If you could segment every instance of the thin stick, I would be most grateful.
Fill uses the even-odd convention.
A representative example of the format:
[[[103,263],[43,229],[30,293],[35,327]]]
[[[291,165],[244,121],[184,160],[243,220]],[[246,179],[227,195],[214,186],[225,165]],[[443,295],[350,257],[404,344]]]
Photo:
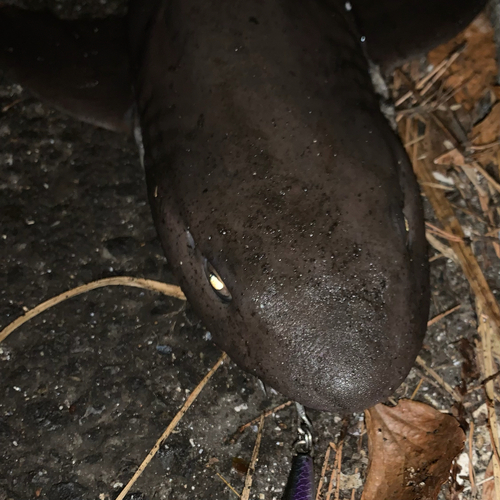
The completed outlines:
[[[473,463],[473,443],[474,427],[474,423],[471,419],[469,428],[468,445],[469,467],[469,479],[471,484],[471,488],[475,495],[476,490],[475,473]]]
[[[216,474],[225,484],[238,498],[241,498],[241,496],[233,487],[220,473],[216,472]]]
[[[172,420],[163,433],[158,439],[155,444],[130,480],[117,497],[116,500],[123,500],[130,489],[141,475],[154,456],[155,456],[163,442],[168,438],[177,425],[189,408],[193,403],[212,376],[227,358],[227,354],[223,353],[219,359],[189,396],[186,400],[181,408]]]
[[[426,221],[425,225],[429,228],[426,230],[450,241],[458,242],[462,242],[463,238],[459,237],[441,229],[434,225]],[[428,187],[429,183],[427,183]]]
[[[333,489],[333,481],[335,478],[335,499],[338,499],[340,487],[340,478],[342,455],[344,441],[344,437],[342,437],[342,441],[340,441],[337,447],[337,451],[335,459],[334,468],[333,468],[330,480],[329,488],[327,493],[326,500],[331,500],[331,496]]]
[[[450,309],[439,314],[432,318],[428,321],[427,326],[429,327],[433,325],[445,317],[459,309],[461,306],[461,304],[458,304]]]
[[[259,422],[261,417],[259,416],[243,425],[239,427],[229,440],[230,443],[234,444],[239,434],[251,426]],[[291,405],[294,401],[288,401],[271,409],[264,412],[263,414],[266,419],[270,415],[275,413],[286,407]]]
[[[417,356],[416,360],[417,364],[421,367],[447,392],[459,403],[462,399],[458,393],[447,383],[431,368],[430,368],[420,356]]]
[[[315,498],[315,500],[319,500],[321,493],[322,487],[325,481],[324,481],[331,451],[331,447],[329,445],[328,447],[325,454],[325,455],[322,467],[320,479],[317,490]]]
[[[423,185],[426,185],[434,188],[443,190],[447,192],[451,192],[455,191],[455,188],[450,186],[448,186],[434,182],[424,182]]]
[[[478,482],[477,482],[476,486],[480,486],[484,484],[493,480],[494,480],[494,476],[490,476]],[[463,491],[464,492],[471,490],[471,486],[466,486]]]
[[[434,236],[427,231],[426,232],[426,238],[430,245],[446,258],[450,259],[458,265],[460,265],[458,258],[454,251],[447,245],[443,243]]]
[[[463,51],[465,47],[464,44],[461,48],[451,55],[443,66],[433,75],[428,83],[422,89],[419,96],[424,96],[432,86],[436,83]],[[416,87],[417,89],[422,88],[418,86],[423,83],[419,82]]]
[[[250,463],[248,469],[243,490],[241,496],[241,500],[248,500],[250,495],[250,491],[253,480],[253,474],[255,470],[255,466],[258,459],[258,455],[261,441],[263,428],[265,419],[264,414],[260,415],[260,420],[256,439]]]
[[[334,479],[336,482],[336,498],[338,498],[337,494],[339,490],[340,484],[340,473],[342,457],[342,451],[345,437],[347,433],[348,425],[348,420],[344,418],[342,429],[339,438],[339,442],[336,446],[332,441],[329,446],[336,451],[334,466],[330,478],[329,487],[325,499],[327,500],[331,500],[331,496],[333,491],[333,485]]]
[[[442,70],[444,69],[446,70],[458,57],[465,49],[465,45],[462,45],[452,54],[447,58],[442,61],[427,75],[420,80],[415,86],[416,89],[419,90],[425,86],[429,80],[433,79],[436,74],[442,75]]]
[[[6,112],[13,107],[20,103],[25,99],[23,98],[19,98],[1,108],[2,113],[4,113]]]
[[[2,330],[0,332],[0,343],[11,333],[16,329],[34,317],[48,309],[64,301],[76,296],[92,290],[108,286],[126,286],[146,289],[159,292],[165,295],[182,300],[186,299],[180,287],[152,280],[124,276],[101,279],[72,289],[54,297],[40,304],[27,312],[15,320]]]
[[[500,185],[483,167],[477,162],[473,162],[473,168],[474,168],[479,171],[479,172],[488,182],[497,192],[500,192]]]
[[[396,100],[394,104],[395,108],[399,107],[402,104],[413,95],[414,95],[414,93],[411,89],[404,94],[397,100]]]
[[[336,476],[337,468],[336,470],[337,459],[338,453],[341,452],[342,448],[342,443],[340,443],[337,450],[336,451],[336,455],[335,459],[334,466],[331,473],[330,478],[329,484],[325,499],[327,500],[331,500],[331,496],[333,491],[334,485],[333,487],[334,481],[335,479],[336,481],[337,474]]]
[[[423,185],[423,189],[427,198],[431,203],[437,217],[446,231],[463,240],[461,241],[450,241],[450,245],[456,254],[465,275],[469,282],[473,292],[477,299],[481,301],[484,312],[488,317],[495,332],[495,341],[499,340],[500,316],[500,309],[488,283],[470,246],[463,241],[464,233],[450,203],[442,191]],[[414,158],[413,165],[414,169],[420,182],[433,182],[433,167],[429,158],[417,161],[419,145],[429,142],[429,136],[435,127],[427,121],[426,127],[427,141],[415,144],[408,153]],[[406,119],[406,129],[414,129],[414,123]],[[407,133],[405,142],[412,139]]]
[[[352,488],[351,495],[351,500],[354,500],[355,498],[356,488]],[[357,467],[356,466],[354,473],[355,474],[357,474],[359,472],[359,468]]]
[[[500,457],[498,451],[500,446],[500,442],[498,432],[498,422],[495,410],[495,389],[494,380],[490,380],[484,385],[488,418],[488,424],[493,452],[493,472],[495,484],[495,494],[496,498],[500,498]],[[490,376],[496,371],[495,364],[492,353],[492,338],[495,334],[496,330],[493,326],[493,319],[487,316],[484,311],[484,307],[482,301],[476,298],[476,308],[478,320],[478,325],[477,329],[480,336],[481,341],[482,361],[486,378]]]
[[[417,386],[413,392],[410,398],[410,400],[413,400],[418,392],[425,378],[421,377],[419,383],[418,382]]]

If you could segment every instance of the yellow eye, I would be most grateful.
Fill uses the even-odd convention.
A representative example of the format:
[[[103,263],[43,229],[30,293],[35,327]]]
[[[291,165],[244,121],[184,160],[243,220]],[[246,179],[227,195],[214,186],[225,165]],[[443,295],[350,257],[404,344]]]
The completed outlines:
[[[210,283],[213,288],[217,291],[223,290],[225,286],[224,284],[215,274],[211,274],[210,277]]]
[[[215,292],[219,298],[225,302],[231,302],[232,298],[231,294],[220,276],[211,264],[206,260],[206,272],[208,280],[212,288]]]

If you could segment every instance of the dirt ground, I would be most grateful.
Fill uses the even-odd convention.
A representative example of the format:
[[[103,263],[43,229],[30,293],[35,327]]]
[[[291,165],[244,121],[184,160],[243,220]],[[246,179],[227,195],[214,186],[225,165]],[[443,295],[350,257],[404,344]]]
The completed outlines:
[[[63,303],[25,324],[0,345],[0,500],[48,499],[52,500],[115,499],[191,391],[221,355],[210,339],[210,335],[185,303],[138,289],[111,287],[91,292]],[[35,305],[68,289],[103,277],[127,275],[174,283],[154,229],[147,204],[144,177],[133,140],[85,125],[45,106],[6,78],[0,80],[0,223],[0,328],[4,326]],[[220,474],[239,492],[243,486],[242,464],[249,461],[257,432],[254,425],[234,444],[227,441],[239,426],[258,416],[261,411],[287,401],[278,394],[264,394],[257,380],[227,361],[216,374],[129,493],[128,499],[228,499],[237,498],[216,474]],[[461,309],[429,328],[421,358],[454,388],[462,382],[459,340],[476,338],[476,320],[468,283],[459,268],[451,259],[438,258],[432,262],[432,317],[460,303]],[[311,412],[315,433],[315,466],[318,480],[328,442],[337,442],[344,426],[347,433],[343,447],[340,498],[360,497],[368,459],[362,414],[347,417]],[[266,419],[251,499],[280,500],[291,461],[291,444],[295,437],[295,410],[289,406]],[[411,396],[421,381],[416,398],[448,412],[454,402],[441,386],[416,367],[394,397]],[[123,3],[99,2],[25,2],[30,7],[43,5],[73,17],[87,13],[96,15],[123,10]],[[477,238],[472,246],[487,271],[488,282],[496,295],[500,291],[498,260],[487,240]],[[486,435],[483,392],[479,390],[468,395],[467,416],[476,413],[476,440]],[[474,449],[475,467],[480,481],[492,454],[486,436]],[[474,218],[461,214],[463,226],[474,227]],[[462,474],[468,477],[468,459],[461,456]],[[479,206],[471,194],[470,205]],[[429,220],[433,220],[432,211],[427,207]]]

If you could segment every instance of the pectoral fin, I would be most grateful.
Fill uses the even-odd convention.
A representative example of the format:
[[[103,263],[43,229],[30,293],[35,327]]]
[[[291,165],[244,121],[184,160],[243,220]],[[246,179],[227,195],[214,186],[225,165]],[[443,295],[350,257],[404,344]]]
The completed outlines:
[[[131,133],[132,125],[132,116],[133,95],[129,70],[129,60],[127,48],[127,23],[125,18],[115,18],[84,20],[61,20],[47,12],[32,12],[9,6],[0,7],[0,69],[5,70],[9,78],[30,90],[38,97],[57,108],[83,121],[115,131]]]

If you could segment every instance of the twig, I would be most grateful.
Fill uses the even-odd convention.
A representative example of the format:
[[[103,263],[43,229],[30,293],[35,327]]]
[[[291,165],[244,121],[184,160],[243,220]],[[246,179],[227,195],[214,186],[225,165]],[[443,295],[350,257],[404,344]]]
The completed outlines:
[[[13,107],[22,102],[25,98],[19,98],[1,108],[1,110],[3,114]]]
[[[440,189],[447,192],[454,192],[455,190],[455,188],[450,186],[448,186],[434,182],[430,183],[428,182],[426,182],[422,184],[438,189]]]
[[[329,459],[331,451],[331,447],[329,445],[328,447],[325,454],[325,455],[322,467],[319,484],[318,485],[316,493],[315,500],[319,500],[321,493],[322,487],[325,481],[324,481],[326,474],[327,466],[328,468]]]
[[[344,418],[342,429],[339,438],[339,442],[336,446],[332,441],[329,446],[336,451],[334,466],[331,474],[330,479],[328,490],[326,495],[325,500],[331,500],[331,496],[333,491],[333,485],[335,480],[335,489],[336,491],[335,498],[338,499],[338,497],[340,486],[340,477],[342,457],[342,451],[345,437],[347,433],[348,427],[348,421]]]
[[[483,167],[477,162],[473,162],[472,166],[481,174],[496,191],[500,193],[500,185]]]
[[[336,448],[336,453],[334,465],[330,477],[329,486],[326,495],[325,500],[330,500],[333,492],[335,482],[335,486],[339,482],[338,471],[338,460],[339,454],[341,457],[343,445],[343,439]]]
[[[429,320],[427,324],[427,328],[433,325],[445,317],[459,309],[461,306],[461,304],[458,304],[450,309],[439,314]]]
[[[493,212],[489,206],[490,202],[490,197],[488,191],[481,186],[478,177],[477,172],[470,166],[464,164],[460,166],[464,172],[474,186],[477,192],[482,210],[486,217],[488,217],[488,229],[491,229],[495,222]],[[492,243],[496,254],[500,259],[500,245],[496,238]],[[480,165],[475,162],[474,165],[482,169]],[[491,177],[492,182],[496,182],[492,179]]]
[[[428,91],[441,77],[459,56],[463,51],[466,45],[464,43],[460,48],[455,51],[446,61],[445,59],[445,63],[437,66],[441,66],[429,80],[427,84],[424,87],[422,81],[418,83],[416,87],[417,89],[422,88],[420,95],[424,96]],[[419,86],[422,84],[423,88]]]
[[[465,49],[465,43],[457,49],[448,57],[442,61],[427,75],[420,80],[415,86],[416,89],[419,90],[423,88],[432,79],[436,82],[444,73]],[[437,75],[437,78],[433,78]]]
[[[463,241],[463,238],[450,233],[446,231],[441,229],[429,222],[424,223],[428,229],[426,230],[450,241],[459,242]],[[429,186],[429,183],[425,183],[422,185],[426,185]]]
[[[241,500],[248,500],[250,495],[250,491],[253,479],[253,474],[255,470],[256,463],[258,459],[258,455],[261,441],[263,428],[265,419],[264,414],[260,415],[260,420],[256,439],[250,462],[247,473],[243,490],[241,496]]]
[[[253,425],[259,422],[261,417],[260,416],[246,423],[239,427],[235,433],[231,437],[228,441],[230,444],[234,444],[241,433],[248,428]],[[268,417],[268,416],[277,412],[286,407],[291,405],[294,401],[288,401],[271,409],[266,411],[263,413],[264,417]]]
[[[422,378],[421,376],[420,380],[412,394],[410,398],[410,400],[413,400],[418,392],[424,380],[423,376]]]
[[[424,371],[428,373],[436,382],[458,402],[462,402],[462,399],[458,393],[446,382],[437,374],[437,372],[430,368],[420,356],[417,356],[416,361],[419,366],[424,369]]]
[[[225,484],[238,498],[241,498],[241,496],[233,487],[220,473],[216,472],[216,474]]]
[[[159,292],[165,295],[182,300],[186,299],[180,287],[152,280],[124,276],[101,279],[72,289],[54,297],[40,304],[27,312],[15,320],[2,330],[0,332],[0,343],[11,333],[16,329],[34,317],[48,309],[68,299],[92,290],[108,286],[126,286],[146,289]]]
[[[130,480],[117,497],[116,500],[123,500],[130,489],[141,475],[154,456],[155,456],[160,447],[163,443],[170,435],[189,408],[193,403],[212,376],[227,358],[227,354],[223,353],[219,359],[188,397],[181,408],[164,431]]]
[[[450,241],[450,245],[459,260],[460,264],[476,298],[482,302],[484,312],[490,319],[495,332],[495,337],[498,341],[498,331],[500,323],[500,309],[486,279],[470,246],[463,241],[464,235],[463,230],[448,200],[442,191],[423,185],[423,189],[427,198],[433,206],[436,215],[446,232],[458,237],[461,241]],[[410,156],[414,158],[413,164],[415,172],[420,182],[434,182],[432,173],[433,169],[429,158],[417,160],[418,150],[422,143],[416,143],[409,152]],[[407,129],[411,131],[414,126],[412,120],[408,119],[405,124]],[[431,123],[426,122],[427,141],[432,130]],[[405,143],[412,137],[405,136]]]
[[[496,498],[500,498],[500,466],[498,424],[495,408],[495,390],[494,381],[490,380],[484,385],[488,418],[488,424],[491,440],[491,445],[493,449],[493,472],[495,484],[495,492]],[[482,302],[476,296],[476,306],[478,321],[478,332],[480,336],[483,365],[486,377],[493,375],[496,370],[492,352],[492,338],[495,334],[495,330],[492,324],[492,319],[485,315]]]
[[[474,469],[473,460],[473,443],[474,427],[474,423],[471,419],[469,427],[468,446],[469,468],[469,478],[473,495],[475,495],[476,491],[475,473]]]
[[[355,498],[356,488],[352,488],[351,495],[351,500],[354,500]],[[355,474],[357,474],[359,472],[359,468],[357,467],[356,466],[354,473]]]
[[[486,483],[491,481],[494,480],[494,476],[491,476],[477,482],[476,485],[477,487],[485,484]],[[465,492],[471,490],[471,486],[466,486],[463,491]]]
[[[493,380],[498,377],[499,374],[500,376],[500,371],[498,371],[485,378],[481,383],[482,387],[483,386],[490,381]]]
[[[447,245],[443,243],[434,236],[427,231],[426,232],[426,238],[430,245],[438,251],[443,256],[450,259],[458,265],[460,264],[457,256],[453,250]]]

